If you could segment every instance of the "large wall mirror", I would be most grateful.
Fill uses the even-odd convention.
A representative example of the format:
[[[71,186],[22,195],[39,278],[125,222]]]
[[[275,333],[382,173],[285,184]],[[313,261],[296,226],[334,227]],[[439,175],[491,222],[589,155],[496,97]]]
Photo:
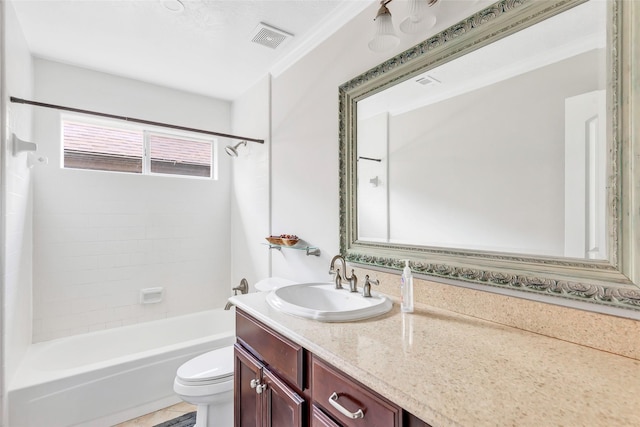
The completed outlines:
[[[638,49],[631,39],[632,22],[639,17],[635,2],[598,0],[532,1],[503,0],[340,86],[341,251],[349,261],[373,266],[401,268],[401,259],[409,258],[416,273],[531,293],[552,295],[640,311],[639,228],[635,225],[640,218],[636,192],[640,174],[636,172],[638,112],[631,108],[638,97],[638,89],[633,87],[633,61]]]

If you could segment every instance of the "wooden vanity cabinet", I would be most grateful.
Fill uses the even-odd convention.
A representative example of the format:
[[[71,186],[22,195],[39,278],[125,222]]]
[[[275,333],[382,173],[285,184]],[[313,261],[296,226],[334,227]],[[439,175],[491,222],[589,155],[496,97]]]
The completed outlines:
[[[300,394],[303,384],[303,361],[304,349],[272,331],[241,312],[237,311],[236,324],[237,342],[234,347],[235,360],[234,375],[234,427],[302,427],[307,425],[307,414],[305,410],[305,400]]]
[[[240,310],[236,308],[236,328],[234,394],[235,427],[429,427],[428,425],[332,366],[311,354],[301,347]],[[348,413],[356,414],[359,408],[362,412],[362,418],[351,418]]]
[[[264,366],[239,345],[235,343],[234,350],[234,422],[235,427],[256,427],[261,426],[263,399],[257,393],[253,381],[259,381],[262,377],[262,370]]]
[[[235,426],[240,427],[275,427],[282,426],[303,427],[304,423],[304,399],[288,386],[266,367],[239,345],[235,344],[235,369],[237,376],[235,383],[236,396],[235,405]]]

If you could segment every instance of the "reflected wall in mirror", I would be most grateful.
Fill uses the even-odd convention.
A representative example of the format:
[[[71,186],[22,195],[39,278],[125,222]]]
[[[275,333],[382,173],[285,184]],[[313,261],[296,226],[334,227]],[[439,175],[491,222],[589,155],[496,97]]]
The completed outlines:
[[[536,255],[606,259],[606,93],[606,3],[592,1],[581,5],[364,99],[357,104],[358,208],[373,202],[372,207],[358,209],[358,239],[363,240]]]
[[[628,2],[570,0],[562,2],[534,1],[501,1],[341,86],[341,249],[350,261],[400,269],[399,259],[409,257],[418,272],[501,287],[569,297],[623,308],[640,309],[640,293],[637,289],[635,229],[628,216],[637,217],[635,193],[624,185],[626,179],[638,179],[624,162],[633,158],[637,141],[624,142],[634,117],[621,96],[630,75],[619,72],[629,58],[623,57],[634,12]]]

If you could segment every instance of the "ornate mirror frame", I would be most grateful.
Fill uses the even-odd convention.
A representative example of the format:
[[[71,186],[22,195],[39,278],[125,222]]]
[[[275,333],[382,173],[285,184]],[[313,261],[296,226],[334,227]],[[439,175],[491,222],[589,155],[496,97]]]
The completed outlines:
[[[640,20],[640,2],[608,0],[608,113],[611,120],[610,127],[608,210],[609,259],[605,260],[588,260],[520,255],[363,241],[358,240],[357,225],[357,102],[387,88],[582,3],[587,0],[502,0],[345,83],[339,89],[340,249],[343,256],[352,263],[401,270],[401,259],[410,259],[413,272],[435,278],[452,279],[477,285],[486,290],[509,289],[539,295],[549,295],[637,311],[630,317],[636,317],[640,308],[640,158],[640,32],[632,27]]]

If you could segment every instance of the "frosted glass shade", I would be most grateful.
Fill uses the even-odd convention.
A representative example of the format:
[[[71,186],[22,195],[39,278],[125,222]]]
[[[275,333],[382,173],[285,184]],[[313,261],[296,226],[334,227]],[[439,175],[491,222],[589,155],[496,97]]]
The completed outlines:
[[[436,22],[435,14],[430,10],[434,6],[428,7],[428,0],[409,0],[408,5],[408,17],[403,20],[400,25],[400,31],[407,34],[415,34],[422,30],[426,30],[433,27]]]
[[[402,21],[400,25],[400,29],[403,33],[408,34],[415,34],[422,30],[426,30],[435,26],[437,20],[435,16],[430,14],[422,17],[414,16],[409,16]]]
[[[395,33],[393,26],[391,14],[385,13],[376,17],[375,22],[375,32],[373,38],[368,45],[370,50],[377,52],[385,51],[395,47],[399,44],[399,39]]]

